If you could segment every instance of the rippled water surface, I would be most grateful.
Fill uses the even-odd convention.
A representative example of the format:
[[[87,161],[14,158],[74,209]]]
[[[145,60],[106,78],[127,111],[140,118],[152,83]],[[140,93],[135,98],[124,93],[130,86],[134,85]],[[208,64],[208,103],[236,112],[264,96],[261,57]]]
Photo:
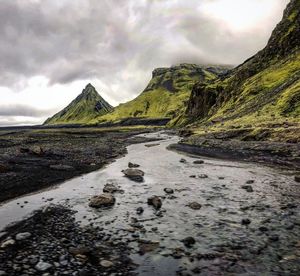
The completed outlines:
[[[288,275],[293,275],[299,261],[300,231],[299,201],[300,189],[290,173],[255,164],[203,158],[205,164],[193,164],[195,157],[181,155],[166,149],[169,144],[177,142],[179,138],[157,133],[152,135],[164,138],[157,146],[147,147],[143,144],[132,145],[128,147],[128,154],[103,169],[65,182],[54,189],[12,200],[0,207],[0,222],[1,228],[12,222],[22,218],[34,210],[50,203],[66,203],[77,211],[76,218],[84,224],[91,224],[102,227],[115,238],[127,241],[133,249],[132,259],[140,265],[137,271],[140,275],[175,275],[177,271],[181,270],[208,275],[222,275],[224,267],[228,269],[227,273],[251,275],[264,272],[268,275],[281,275],[282,271]],[[97,210],[88,207],[88,201],[91,196],[102,193],[103,186],[109,182],[117,184],[125,192],[115,194],[116,203],[112,208]],[[145,181],[141,183],[133,182],[123,176],[121,171],[127,168],[128,162],[136,162],[145,173]],[[155,250],[144,255],[139,254],[138,239],[146,240],[158,245]],[[153,195],[161,196],[163,201],[162,209],[157,212],[152,207],[147,205],[147,198]],[[192,236],[196,241],[195,245],[187,249],[180,240]],[[253,192],[248,192],[240,187],[252,179]],[[199,202],[203,207],[199,210],[193,210],[186,205],[192,202]],[[164,188],[174,188],[174,194],[168,195],[164,192]],[[144,207],[144,213],[138,216],[135,211],[139,207]],[[240,224],[245,217],[252,222],[247,226]],[[205,174],[208,178],[193,178],[189,176]],[[181,158],[186,158],[186,163],[179,162]],[[174,257],[174,252],[181,256]],[[141,226],[137,230],[136,225]]]

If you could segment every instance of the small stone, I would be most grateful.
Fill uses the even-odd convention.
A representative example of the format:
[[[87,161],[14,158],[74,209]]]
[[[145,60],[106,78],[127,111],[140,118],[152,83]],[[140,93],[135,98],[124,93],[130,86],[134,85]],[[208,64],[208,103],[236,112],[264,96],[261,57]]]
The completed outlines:
[[[27,239],[31,237],[31,233],[27,232],[23,232],[25,233],[19,233],[16,235],[16,239],[17,241],[21,241]]]
[[[182,240],[181,240],[184,244],[186,247],[190,247],[196,243],[195,239],[192,237],[188,237],[186,238]]]
[[[118,187],[114,184],[110,183],[109,183],[105,184],[105,185],[103,189],[103,192],[106,193],[114,193],[120,191]]]
[[[241,186],[241,188],[246,190],[248,192],[253,192],[253,189],[251,185],[245,185]]]
[[[36,270],[43,272],[48,270],[53,267],[52,266],[52,265],[46,262],[40,260],[35,267]]]
[[[251,222],[251,220],[247,218],[243,219],[242,218],[241,224],[244,225],[249,225]]]
[[[137,168],[141,166],[138,164],[133,163],[129,162],[128,165],[129,168]]]
[[[187,162],[186,159],[182,158],[181,158],[179,162],[182,163],[186,163]]]
[[[198,174],[198,178],[204,179],[209,177],[207,176],[209,175],[204,174],[200,174],[199,176]]]
[[[114,265],[113,262],[106,260],[102,260],[101,262],[100,260],[100,265],[105,268],[108,268],[113,266]]]
[[[160,209],[162,205],[162,203],[161,199],[157,196],[153,196],[149,198],[148,199],[147,201],[148,205],[152,205],[155,209]]]
[[[141,215],[144,211],[143,207],[139,207],[136,209],[136,213],[140,215],[140,213]]]
[[[259,227],[259,230],[262,232],[266,232],[270,229],[266,228],[268,227],[263,226]]]
[[[187,205],[187,206],[194,210],[198,210],[201,209],[202,205],[196,202],[192,202]]]
[[[248,180],[247,179],[246,184],[253,184],[254,182],[254,180]]]
[[[168,194],[173,194],[174,192],[174,190],[170,188],[166,188],[165,187],[164,192]]]
[[[5,241],[1,244],[1,248],[5,248],[9,246],[11,246],[15,244],[15,240],[11,239],[9,239]]]
[[[197,164],[203,164],[205,162],[202,160],[196,160],[192,163]]]

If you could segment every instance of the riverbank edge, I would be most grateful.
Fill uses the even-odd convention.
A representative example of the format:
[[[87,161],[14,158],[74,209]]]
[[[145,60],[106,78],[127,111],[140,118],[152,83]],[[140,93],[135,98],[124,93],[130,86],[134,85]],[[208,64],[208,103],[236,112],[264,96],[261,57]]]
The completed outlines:
[[[295,171],[300,170],[300,162],[299,158],[293,157],[293,150],[290,156],[286,155],[286,151],[281,151],[274,147],[275,148],[270,147],[270,143],[268,149],[264,149],[264,143],[255,143],[257,148],[250,148],[252,147],[251,143],[236,141],[230,141],[222,142],[215,140],[209,140],[203,139],[202,141],[198,141],[200,144],[203,143],[203,145],[199,145],[191,144],[183,141],[177,142],[179,143],[169,145],[167,149],[181,153],[212,158],[227,160],[250,162],[259,163],[265,165],[282,169],[286,169]],[[234,145],[235,149],[229,148],[229,142],[231,147]],[[277,151],[277,154],[273,153]]]

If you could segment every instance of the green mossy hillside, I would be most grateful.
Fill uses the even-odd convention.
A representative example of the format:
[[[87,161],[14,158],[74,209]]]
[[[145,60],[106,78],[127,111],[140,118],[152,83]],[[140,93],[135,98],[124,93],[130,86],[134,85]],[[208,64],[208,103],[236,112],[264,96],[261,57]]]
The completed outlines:
[[[174,118],[178,116],[178,114],[184,110],[190,95],[192,88],[196,82],[208,83],[218,77],[218,76],[227,72],[229,68],[220,66],[215,67],[209,66],[200,66],[192,64],[180,64],[180,65],[167,68],[157,68],[152,73],[152,78],[147,86],[141,94],[133,100],[123,104],[121,104],[111,112],[92,121],[91,123],[117,122],[123,119],[132,118]]]
[[[106,102],[98,93],[94,87],[90,84],[88,84],[79,96],[75,99],[65,108],[53,116],[45,121],[44,125],[55,125],[78,124],[87,124],[98,116],[104,115],[109,112],[113,109],[111,105]]]

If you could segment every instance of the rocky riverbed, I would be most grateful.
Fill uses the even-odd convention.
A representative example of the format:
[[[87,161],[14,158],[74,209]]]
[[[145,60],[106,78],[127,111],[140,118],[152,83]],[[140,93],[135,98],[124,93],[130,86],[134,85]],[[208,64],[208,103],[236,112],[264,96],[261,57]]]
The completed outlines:
[[[134,274],[146,276],[163,275],[298,275],[300,268],[300,229],[299,184],[296,171],[267,167],[257,164],[181,155],[176,152],[166,150],[168,146],[177,142],[179,138],[165,134],[145,134],[144,138],[157,139],[166,139],[153,143],[136,144],[128,147],[128,154],[100,170],[73,179],[53,189],[14,200],[0,206],[0,225],[3,226],[0,240],[1,264],[2,275],[13,273],[14,266],[21,267],[20,275],[31,271],[32,275],[65,275],[70,272],[77,276],[85,269],[90,269],[96,275],[121,275]],[[20,223],[18,227],[4,229],[5,225],[28,216],[31,212],[40,208],[44,209],[49,203],[65,207],[53,207],[59,214],[37,233],[26,225],[42,225],[30,218]],[[96,263],[87,251],[77,256],[71,248],[78,248],[81,244],[97,252]],[[105,246],[112,246],[110,254],[106,255],[95,246],[100,239]],[[65,269],[60,265],[57,252],[63,252],[67,255],[68,265]],[[38,257],[31,265],[25,254],[26,250],[34,251]],[[51,236],[57,231],[64,234],[69,241],[60,238],[52,243]],[[39,272],[38,262],[48,263],[49,271]],[[52,255],[33,250],[34,245],[38,248],[52,249]],[[25,239],[25,249],[20,249],[20,236]],[[49,216],[40,211],[37,215],[45,219]],[[64,222],[72,221],[70,228],[64,228]],[[96,205],[90,203],[96,195],[98,200]],[[133,175],[143,176],[137,182]],[[120,269],[113,270],[116,263],[120,264]],[[131,259],[123,259],[122,251]],[[93,236],[84,236],[86,229],[90,229],[87,234]],[[37,234],[45,238],[35,239]],[[105,270],[102,265],[112,268]],[[86,240],[94,242],[86,244]]]
[[[44,188],[58,183],[70,178],[99,169],[116,158],[126,153],[126,146],[132,143],[143,142],[142,137],[131,139],[135,134],[152,131],[149,129],[115,129],[110,130],[93,128],[78,128],[38,129],[22,129],[0,129],[0,202],[8,199]]]

